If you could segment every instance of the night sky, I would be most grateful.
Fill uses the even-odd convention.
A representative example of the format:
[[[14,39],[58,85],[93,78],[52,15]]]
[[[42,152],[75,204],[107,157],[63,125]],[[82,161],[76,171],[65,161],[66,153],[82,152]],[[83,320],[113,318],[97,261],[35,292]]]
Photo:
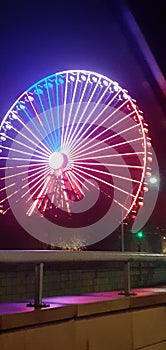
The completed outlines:
[[[122,1],[99,0],[71,1],[29,1],[26,3],[19,1],[10,1],[6,0],[1,2],[0,16],[0,41],[1,45],[0,56],[0,88],[1,96],[0,111],[2,118],[11,104],[22,91],[40,78],[62,69],[75,68],[84,68],[108,74],[113,73],[117,76],[117,72],[110,72],[110,57],[114,54],[110,45],[110,36],[113,36],[110,16]],[[146,1],[129,0],[128,3],[139,24],[143,31],[163,73],[166,74],[165,34],[166,31],[164,18],[166,14],[165,1],[157,1],[156,4],[151,1]]]
[[[1,2],[0,9],[0,118],[2,119],[5,114],[16,99],[23,91],[35,82],[46,76],[58,71],[75,68],[76,69],[87,69],[105,74],[111,78],[120,82],[125,88],[125,83],[124,78],[116,71],[111,59],[114,54],[113,49],[113,42],[116,46],[116,40],[112,27],[111,18],[118,13],[118,5],[121,1],[102,0],[68,1],[26,1],[10,1],[6,0]],[[162,72],[166,75],[166,64],[165,41],[166,28],[165,26],[166,8],[165,1],[145,1],[131,0],[127,2],[130,8],[138,22],[159,65]],[[165,162],[165,156],[162,161]]]
[[[150,48],[151,49],[160,68],[166,78],[166,54],[165,47],[166,23],[166,4],[165,0],[160,0],[155,2],[151,1],[146,1],[128,0],[127,2],[141,29],[147,41]]]

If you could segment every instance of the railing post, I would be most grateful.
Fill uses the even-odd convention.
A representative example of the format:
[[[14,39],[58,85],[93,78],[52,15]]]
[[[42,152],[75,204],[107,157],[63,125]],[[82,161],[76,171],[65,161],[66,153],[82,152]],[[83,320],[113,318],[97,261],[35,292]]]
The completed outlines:
[[[49,307],[49,305],[45,304],[42,303],[43,287],[43,268],[44,264],[43,263],[39,263],[35,265],[35,292],[34,303],[30,303],[26,306],[33,307],[36,309],[44,308],[45,307]]]
[[[130,282],[130,263],[129,261],[125,261],[124,264],[124,269],[123,273],[124,281],[124,291],[122,292],[117,293],[120,295],[130,296],[131,295],[137,295],[134,293],[130,292],[130,287],[131,289]]]
[[[34,303],[35,301],[35,307],[36,309],[41,307],[42,303],[43,286],[43,263],[40,263],[35,265],[35,298]]]
[[[124,295],[130,295],[130,262],[128,261],[124,263]]]

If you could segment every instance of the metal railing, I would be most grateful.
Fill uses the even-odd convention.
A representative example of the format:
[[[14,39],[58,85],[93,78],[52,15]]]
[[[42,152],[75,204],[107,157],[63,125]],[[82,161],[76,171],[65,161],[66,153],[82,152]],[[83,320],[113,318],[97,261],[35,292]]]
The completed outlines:
[[[135,253],[125,252],[97,251],[66,251],[34,250],[21,250],[15,251],[14,250],[8,251],[4,250],[0,252],[0,263],[6,264],[17,263],[35,264],[35,289],[34,302],[27,305],[33,307],[37,309],[49,306],[42,302],[43,288],[43,271],[44,263],[75,262],[124,262],[124,284],[123,291],[119,294],[123,294],[126,296],[132,295],[130,285],[130,264],[133,262],[153,262],[166,261],[166,255],[164,254]]]

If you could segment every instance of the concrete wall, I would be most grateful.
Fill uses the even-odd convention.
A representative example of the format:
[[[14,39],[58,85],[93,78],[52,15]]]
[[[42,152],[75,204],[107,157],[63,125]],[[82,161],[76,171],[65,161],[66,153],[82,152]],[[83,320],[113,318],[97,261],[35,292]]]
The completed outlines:
[[[31,323],[33,318],[36,322],[35,327],[27,323],[22,327],[16,328],[18,325],[10,322],[6,323],[6,329],[0,333],[0,350],[34,350],[38,349],[43,350],[47,349],[52,350],[111,350],[166,350],[166,299],[162,301],[157,306],[157,297],[156,300],[156,306],[150,305],[151,298],[146,299],[146,307],[144,304],[145,299],[136,297],[135,299],[125,298],[120,301],[115,300],[111,302],[106,302],[82,305],[75,306],[75,316],[68,315],[68,319],[57,320],[56,315],[54,320],[52,316],[49,321],[48,313],[52,310],[38,311],[31,312]],[[39,313],[47,313],[47,323],[40,324],[38,319]],[[26,315],[22,313],[22,322]],[[3,329],[3,317],[1,317],[1,323]],[[55,315],[57,310],[54,309]],[[138,305],[138,299],[139,299],[139,308]],[[15,328],[9,329],[13,326]]]

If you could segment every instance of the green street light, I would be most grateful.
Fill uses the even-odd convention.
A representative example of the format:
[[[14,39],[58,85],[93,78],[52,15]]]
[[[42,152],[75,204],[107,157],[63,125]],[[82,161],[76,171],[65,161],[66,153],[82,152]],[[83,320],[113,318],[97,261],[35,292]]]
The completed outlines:
[[[139,231],[135,233],[136,238],[139,239],[143,239],[144,237],[144,232],[143,231]]]

